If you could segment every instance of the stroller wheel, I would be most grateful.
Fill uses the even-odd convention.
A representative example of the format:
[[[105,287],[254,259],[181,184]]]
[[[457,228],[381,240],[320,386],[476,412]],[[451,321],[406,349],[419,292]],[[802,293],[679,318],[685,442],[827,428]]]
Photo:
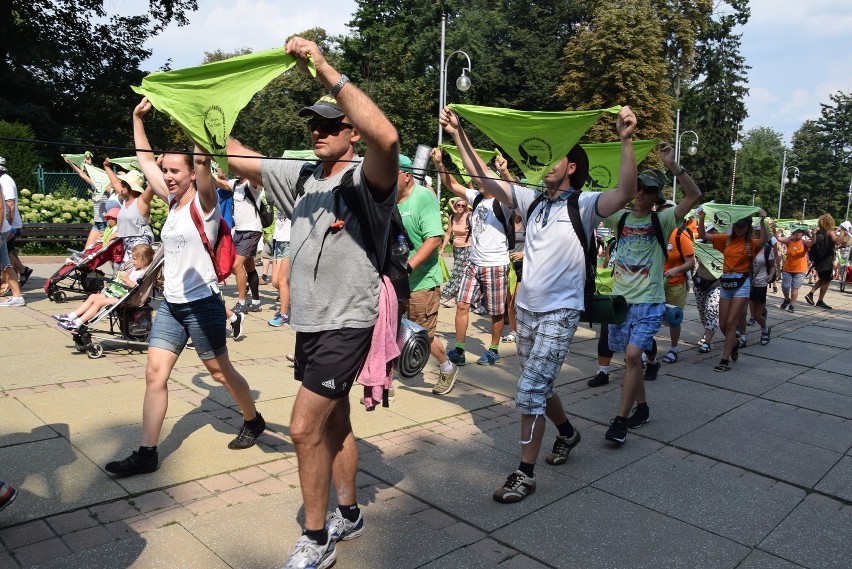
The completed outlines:
[[[58,303],[65,302],[66,298],[67,298],[65,292],[61,291],[56,291],[53,296],[53,300]]]
[[[90,359],[97,359],[103,355],[103,349],[102,345],[98,344],[93,344],[87,349],[87,354]]]

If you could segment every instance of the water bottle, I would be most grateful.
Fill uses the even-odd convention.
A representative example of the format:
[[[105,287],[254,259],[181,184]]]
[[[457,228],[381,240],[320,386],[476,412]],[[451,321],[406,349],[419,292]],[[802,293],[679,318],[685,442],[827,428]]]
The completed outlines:
[[[403,235],[399,235],[397,238],[397,242],[393,247],[391,251],[391,255],[396,264],[403,267],[407,265],[410,250],[407,243],[407,238]]]

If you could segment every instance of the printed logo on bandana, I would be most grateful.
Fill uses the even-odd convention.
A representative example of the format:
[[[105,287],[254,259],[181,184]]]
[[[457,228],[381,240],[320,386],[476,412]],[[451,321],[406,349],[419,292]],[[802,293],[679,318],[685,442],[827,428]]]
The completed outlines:
[[[549,143],[542,139],[537,137],[533,137],[523,141],[519,146],[518,151],[525,166],[529,169],[535,171],[541,170],[551,162],[553,156],[552,149]]]
[[[204,113],[204,123],[205,133],[210,146],[209,150],[212,152],[217,152],[225,149],[225,144],[227,139],[226,132],[225,116],[222,108],[216,105],[211,105]]]
[[[597,165],[590,168],[589,172],[589,176],[583,189],[598,190],[609,190],[612,186],[612,173],[608,167],[601,165]]]
[[[722,211],[719,211],[713,214],[713,221],[714,225],[721,226],[727,226],[731,224],[733,220],[730,213]]]

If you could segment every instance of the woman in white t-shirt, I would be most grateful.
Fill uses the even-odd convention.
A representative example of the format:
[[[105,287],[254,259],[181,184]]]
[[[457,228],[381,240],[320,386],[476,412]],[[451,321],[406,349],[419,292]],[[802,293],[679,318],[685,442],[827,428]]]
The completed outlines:
[[[290,237],[291,221],[284,212],[276,211],[275,224],[273,235],[273,253],[272,286],[278,289],[279,293],[280,306],[273,318],[268,321],[269,326],[278,327],[289,323],[289,309],[290,299],[289,276]]]
[[[155,471],[159,465],[157,446],[168,403],[168,382],[170,374],[187,342],[191,339],[197,353],[215,380],[223,384],[239,406],[244,418],[244,424],[236,438],[228,444],[230,449],[244,449],[254,445],[257,438],[265,429],[265,422],[256,409],[248,384],[232,365],[228,355],[225,337],[225,306],[218,288],[215,268],[192,216],[193,208],[202,222],[204,231],[211,245],[216,243],[220,214],[208,156],[193,155],[188,153],[165,153],[161,158],[161,167],[157,166],[144,129],[143,117],[153,106],[144,97],[133,113],[134,137],[137,154],[140,166],[154,192],[170,205],[170,212],[160,233],[164,250],[164,299],[158,308],[149,338],[141,447],[126,459],[109,463],[105,466],[108,472],[124,476]]]

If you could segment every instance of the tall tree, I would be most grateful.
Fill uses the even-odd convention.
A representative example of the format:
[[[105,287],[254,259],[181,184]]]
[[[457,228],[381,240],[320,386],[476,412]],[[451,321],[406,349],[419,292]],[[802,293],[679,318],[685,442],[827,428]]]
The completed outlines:
[[[589,23],[565,48],[563,58],[567,71],[556,93],[566,108],[573,109],[594,109],[619,104],[630,105],[638,117],[637,137],[645,139],[658,138],[668,139],[672,129],[672,98],[669,92],[668,68],[663,58],[663,51],[665,38],[662,25],[649,0],[596,1]],[[587,133],[586,140],[590,142],[608,142],[615,138],[612,125],[599,122]]]
[[[763,208],[774,217],[775,214],[779,190],[779,178],[784,148],[782,140],[782,134],[768,127],[757,127],[748,131],[742,139],[743,146],[738,155],[735,203],[742,204],[749,204],[751,199],[755,197],[755,204]]]

